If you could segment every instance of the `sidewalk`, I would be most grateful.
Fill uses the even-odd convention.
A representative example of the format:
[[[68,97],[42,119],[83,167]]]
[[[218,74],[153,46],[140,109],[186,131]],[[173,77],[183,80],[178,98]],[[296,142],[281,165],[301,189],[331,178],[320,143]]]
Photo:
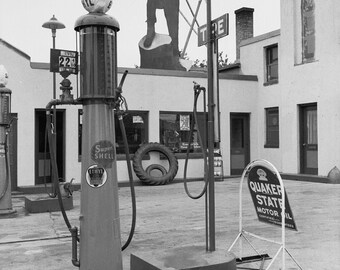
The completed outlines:
[[[130,254],[135,252],[178,247],[196,244],[205,244],[205,199],[192,200],[185,194],[183,183],[174,183],[166,186],[136,186],[137,208],[137,221],[135,234],[131,244],[123,253],[123,261],[124,269],[129,270]],[[284,181],[291,208],[298,228],[298,232],[287,230],[286,235],[287,248],[304,269],[313,269],[317,270],[328,269],[340,269],[340,185],[291,181]],[[33,214],[27,213],[24,208],[24,198],[19,196],[12,197],[14,209],[18,211],[14,218],[0,218],[0,270],[28,269],[33,270],[78,269],[71,264],[71,241],[69,232],[64,222],[60,212]],[[228,179],[222,182],[216,182],[215,186],[216,210],[216,247],[222,249],[228,249],[238,233],[238,205],[239,179]],[[247,186],[245,183],[243,199],[244,209],[244,223],[247,230],[268,238],[280,240],[280,228],[258,222]],[[131,220],[131,204],[129,187],[119,188],[119,200],[120,206],[122,242],[125,242],[129,232]],[[80,192],[76,191],[74,195],[74,208],[68,214],[71,224],[79,227]],[[252,239],[252,243],[259,248],[260,253],[267,253],[273,257],[276,251],[271,245]],[[203,186],[202,182],[190,182],[189,187],[193,193],[198,194]],[[286,255],[286,269],[298,269],[294,263]],[[278,261],[271,269],[280,269],[280,255]],[[249,247],[244,243],[245,252],[250,251]]]

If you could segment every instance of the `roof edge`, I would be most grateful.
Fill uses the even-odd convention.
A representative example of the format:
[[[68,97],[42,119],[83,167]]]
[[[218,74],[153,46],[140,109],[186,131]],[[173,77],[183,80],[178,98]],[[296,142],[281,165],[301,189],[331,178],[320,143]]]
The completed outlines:
[[[278,29],[273,31],[272,31],[261,35],[246,39],[242,41],[241,41],[240,45],[241,47],[244,46],[254,43],[258,42],[271,38],[275,37],[280,35],[280,29]]]
[[[14,51],[25,58],[30,61],[31,59],[31,57],[27,54],[20,50],[4,40],[0,38],[0,43],[12,50]]]
[[[130,74],[143,75],[157,76],[178,77],[184,77],[203,78],[207,78],[207,72],[183,71],[173,70],[151,69],[122,67],[118,67],[118,73],[123,73],[126,69]],[[249,75],[230,74],[226,74],[220,73],[219,78],[222,79],[237,80],[256,81],[258,80],[257,76]],[[31,69],[40,69],[49,70],[50,66],[50,63],[35,62],[31,62]]]

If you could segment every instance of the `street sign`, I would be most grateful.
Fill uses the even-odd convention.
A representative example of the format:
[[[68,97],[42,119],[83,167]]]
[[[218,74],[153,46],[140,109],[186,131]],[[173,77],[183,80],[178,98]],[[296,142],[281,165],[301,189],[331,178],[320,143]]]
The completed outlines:
[[[297,230],[292,211],[289,204],[287,195],[285,191],[283,186],[281,186],[279,181],[276,175],[269,169],[263,166],[258,165],[251,168],[248,175],[248,185],[255,208],[259,221],[281,226],[282,224],[282,192],[284,192],[285,204],[285,227],[293,230]]]
[[[229,34],[229,14],[227,13],[211,21],[212,27],[211,26],[212,32],[212,38],[214,39],[218,39],[223,37]],[[207,36],[207,26],[206,24],[201,26],[198,29],[198,46],[200,46],[204,45],[208,43]]]
[[[71,74],[77,74],[78,72],[78,52],[74,51],[63,50],[55,49],[51,49],[50,56],[50,71],[52,72],[56,72],[60,73],[64,72],[68,72]]]

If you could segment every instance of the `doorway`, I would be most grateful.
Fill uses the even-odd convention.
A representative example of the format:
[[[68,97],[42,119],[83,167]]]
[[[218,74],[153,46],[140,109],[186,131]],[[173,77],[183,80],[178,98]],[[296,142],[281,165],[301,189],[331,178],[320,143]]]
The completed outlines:
[[[307,174],[318,175],[318,145],[317,122],[317,105],[315,102],[314,104],[300,105],[300,172],[303,174]]]
[[[43,109],[36,109],[35,112],[35,173],[35,185],[46,183],[51,183],[52,180],[51,175],[52,171],[51,164],[50,152],[48,142],[46,128],[46,111]],[[65,109],[57,109],[56,120],[56,156],[58,169],[58,173],[59,179],[64,179],[65,174],[64,170],[65,164],[64,165],[65,157]]]
[[[245,113],[231,113],[230,116],[230,163],[230,168],[231,175],[241,175],[244,169],[250,161],[250,137],[249,114]]]

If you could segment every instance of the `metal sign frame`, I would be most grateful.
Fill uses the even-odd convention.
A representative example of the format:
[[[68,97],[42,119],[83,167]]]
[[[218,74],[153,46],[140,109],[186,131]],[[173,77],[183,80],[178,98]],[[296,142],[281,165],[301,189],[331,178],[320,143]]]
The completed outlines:
[[[50,52],[50,72],[56,72],[58,73],[67,72],[70,74],[77,74],[78,72],[78,52],[76,51],[65,50],[55,49],[51,49]]]
[[[268,270],[282,251],[282,270],[285,270],[285,252],[289,255],[298,267],[302,270],[302,268],[295,259],[286,248],[285,239],[285,202],[286,191],[285,193],[283,182],[280,174],[273,164],[266,160],[262,159],[258,159],[251,162],[247,165],[242,174],[240,182],[239,195],[239,232],[237,236],[231,245],[228,249],[229,253],[242,236],[246,241],[259,256],[261,256],[259,252],[255,248],[247,237],[248,236],[254,237],[261,240],[273,243],[279,245],[279,247],[276,253],[269,264],[265,269]],[[244,230],[243,225],[243,215],[242,192],[244,179],[252,168],[258,165],[265,167],[273,172],[279,181],[282,192],[281,193],[282,204],[281,215],[281,242],[266,238]],[[240,254],[239,258],[242,258],[242,241],[239,242]]]
[[[282,217],[280,216],[281,210],[281,204],[282,202],[281,193],[286,191],[281,188],[279,180],[277,176],[270,169],[265,166],[256,165],[251,168],[248,172],[248,186],[258,218],[259,222],[264,222],[272,225],[281,226]],[[293,213],[290,206],[287,194],[285,194],[285,227],[288,229],[297,230],[294,218]]]
[[[229,14],[227,13],[211,21],[211,28],[212,32],[211,34],[214,39],[219,39],[225,36],[229,35]],[[206,24],[199,27],[197,33],[198,31],[198,45],[199,47],[204,45],[208,43],[209,41],[207,31],[208,31],[207,26],[207,24]],[[223,30],[220,34],[221,29],[223,29]]]

